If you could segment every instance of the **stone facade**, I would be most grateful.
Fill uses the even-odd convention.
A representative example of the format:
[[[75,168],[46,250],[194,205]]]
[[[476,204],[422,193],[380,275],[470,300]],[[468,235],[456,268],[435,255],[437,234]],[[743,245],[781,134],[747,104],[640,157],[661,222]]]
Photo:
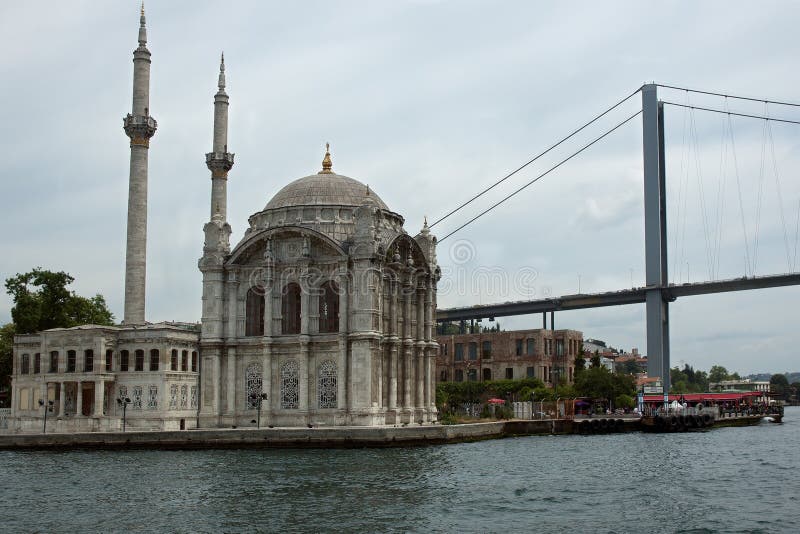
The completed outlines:
[[[571,384],[574,378],[574,360],[580,350],[583,340],[582,332],[573,330],[532,329],[528,330],[477,333],[473,334],[441,335],[436,337],[440,348],[436,366],[438,381],[477,381],[534,377],[539,379],[551,387],[559,377]]]
[[[434,357],[438,346],[432,336],[439,270],[435,258],[435,243],[426,226],[414,239],[403,230],[403,217],[389,210],[383,201],[364,184],[333,172],[329,153],[325,155],[322,171],[287,184],[262,210],[250,217],[250,225],[240,243],[229,252],[226,225],[217,211],[206,227],[206,244],[199,265],[204,281],[201,345],[202,373],[201,426],[249,426],[257,419],[260,405],[263,420],[272,425],[372,425],[436,421]]]
[[[197,378],[199,325],[172,322],[146,325],[113,327],[89,325],[64,329],[54,329],[34,334],[16,336],[14,348],[14,373],[12,379],[12,429],[21,432],[42,431],[44,410],[48,406],[47,432],[109,431],[122,429],[123,409],[116,399],[131,399],[125,410],[126,426],[131,429],[174,430],[196,427],[198,402]]]

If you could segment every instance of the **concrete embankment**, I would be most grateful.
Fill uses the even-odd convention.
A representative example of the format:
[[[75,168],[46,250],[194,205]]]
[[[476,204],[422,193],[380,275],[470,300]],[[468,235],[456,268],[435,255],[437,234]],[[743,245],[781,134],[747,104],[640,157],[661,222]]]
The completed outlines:
[[[53,434],[22,434],[0,435],[0,449],[213,449],[236,448],[337,448],[415,446],[473,441],[506,437],[506,421],[495,422],[458,425],[430,425],[398,427],[331,427],[307,428],[222,429],[171,431]],[[546,429],[542,426],[542,433],[549,433],[550,424]]]
[[[596,418],[576,421],[566,419],[550,420],[514,420],[451,425],[423,425],[372,427],[265,428],[259,429],[214,429],[171,431],[142,431],[94,433],[0,434],[0,450],[49,449],[56,450],[79,449],[187,449],[266,448],[353,448],[376,447],[420,446],[494,439],[516,436],[565,434],[589,434],[640,431],[642,427],[639,419]],[[756,424],[759,417],[723,418],[710,426],[726,426]]]

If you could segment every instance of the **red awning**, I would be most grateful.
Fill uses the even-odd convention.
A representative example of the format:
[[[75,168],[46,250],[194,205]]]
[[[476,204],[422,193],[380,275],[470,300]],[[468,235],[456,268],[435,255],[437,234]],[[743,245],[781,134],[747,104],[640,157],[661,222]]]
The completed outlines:
[[[687,402],[737,402],[747,398],[755,398],[763,396],[764,392],[753,391],[751,392],[734,392],[712,393],[678,394],[673,394],[669,395],[669,403],[676,400],[680,401],[682,397]],[[644,395],[644,402],[663,402],[663,395]]]

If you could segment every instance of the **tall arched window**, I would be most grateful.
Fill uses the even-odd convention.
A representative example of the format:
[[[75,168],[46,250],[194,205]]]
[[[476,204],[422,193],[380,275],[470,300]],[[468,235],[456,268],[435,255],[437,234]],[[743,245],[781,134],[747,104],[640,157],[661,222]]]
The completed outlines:
[[[258,408],[260,395],[262,394],[262,366],[258,363],[250,363],[246,369],[245,384],[246,388],[245,395],[247,409],[254,409]]]
[[[319,332],[324,333],[339,332],[339,296],[338,285],[332,280],[324,283],[321,287],[321,291],[319,297]]]
[[[318,367],[318,404],[319,408],[337,408],[337,367],[335,362],[331,360],[326,360]]]
[[[264,336],[264,323],[265,303],[264,292],[262,288],[258,287],[251,287],[248,291],[246,301],[246,317],[245,336]]]
[[[29,374],[30,362],[30,358],[29,354],[23,354],[21,358],[21,365],[20,374]]]
[[[286,409],[297,409],[299,406],[299,368],[298,363],[294,360],[289,360],[282,365],[280,373],[281,382],[280,386],[281,402],[281,408]]]
[[[299,285],[293,282],[286,285],[283,290],[282,295],[282,334],[299,334],[301,325],[301,290]]]

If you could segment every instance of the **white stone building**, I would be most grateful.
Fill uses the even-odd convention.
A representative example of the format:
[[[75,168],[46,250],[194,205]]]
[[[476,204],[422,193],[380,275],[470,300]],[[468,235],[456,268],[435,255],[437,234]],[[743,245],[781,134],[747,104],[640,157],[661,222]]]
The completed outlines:
[[[14,348],[15,365],[12,386],[12,426],[19,431],[42,431],[45,406],[49,409],[47,428],[51,432],[104,431],[121,429],[125,413],[127,427],[134,429],[178,430],[195,426],[197,409],[198,325],[181,323],[146,324],[139,325],[111,326],[86,325],[72,328],[54,329],[34,334],[16,336]],[[131,401],[123,406],[117,399]]]
[[[404,232],[402,216],[394,212],[364,183],[334,173],[329,150],[318,173],[298,179],[281,189],[261,211],[251,216],[243,239],[231,250],[226,198],[228,174],[235,160],[227,145],[228,108],[223,57],[214,104],[213,149],[205,156],[212,183],[209,221],[204,227],[205,240],[198,266],[203,276],[202,324],[145,322],[145,305],[148,151],[157,126],[149,111],[150,52],[146,48],[145,18],[142,10],[138,47],[134,52],[133,110],[124,120],[124,130],[131,140],[131,155],[125,288],[125,317],[121,326],[105,327],[89,325],[15,337],[11,427],[19,431],[39,431],[48,405],[48,428],[63,432],[121,429],[124,403],[126,425],[132,428],[163,429],[251,426],[257,421],[274,426],[399,424],[435,421],[435,358],[438,347],[433,335],[437,280],[436,241],[425,226],[415,238]]]

